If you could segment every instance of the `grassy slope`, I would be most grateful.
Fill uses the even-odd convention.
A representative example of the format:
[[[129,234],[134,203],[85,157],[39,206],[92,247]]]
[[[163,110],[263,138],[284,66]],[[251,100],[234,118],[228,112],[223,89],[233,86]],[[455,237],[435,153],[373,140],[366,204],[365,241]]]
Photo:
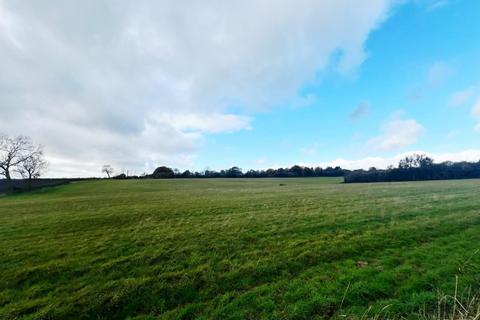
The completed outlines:
[[[165,319],[197,317],[222,319],[267,318],[316,318],[344,314],[362,314],[369,305],[378,310],[387,304],[391,313],[413,315],[425,304],[434,305],[437,289],[452,293],[458,274],[460,291],[470,287],[476,291],[480,285],[480,180],[376,184],[340,184],[338,179],[314,179],[272,179],[141,181],[108,181],[82,182],[29,194],[0,198],[0,318],[28,317],[35,318],[120,318],[150,315]],[[358,261],[366,261],[367,265],[359,266]]]

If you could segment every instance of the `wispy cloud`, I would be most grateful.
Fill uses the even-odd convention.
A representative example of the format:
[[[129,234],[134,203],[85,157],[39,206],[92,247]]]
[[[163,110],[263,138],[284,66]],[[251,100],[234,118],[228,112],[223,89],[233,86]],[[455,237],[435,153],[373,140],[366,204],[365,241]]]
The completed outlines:
[[[261,166],[265,165],[270,161],[267,158],[263,157],[261,158],[257,158],[259,159],[254,160],[254,164],[257,166]]]
[[[434,11],[447,5],[448,5],[449,1],[450,0],[414,0],[414,4],[415,2],[419,7],[423,8],[426,12]]]
[[[480,98],[478,98],[472,107],[471,112],[472,116],[478,121],[477,125],[475,127],[475,131],[480,132]]]
[[[451,140],[456,138],[458,135],[458,131],[454,130],[452,130],[448,132],[447,135],[447,139]]]
[[[305,147],[300,149],[300,153],[303,155],[308,156],[312,156],[316,154],[317,152],[317,148],[316,146],[312,146],[310,147]]]
[[[452,94],[449,101],[449,105],[454,107],[458,107],[463,105],[470,101],[479,90],[479,88],[475,86],[476,87],[471,87],[466,89],[457,91]]]
[[[350,113],[348,118],[349,118],[350,121],[355,121],[360,119],[366,116],[369,112],[369,106],[367,102],[362,102],[356,106],[354,110]]]
[[[445,6],[450,2],[447,0],[434,0],[427,8],[428,11],[432,11],[440,8]]]
[[[369,140],[367,146],[372,149],[379,151],[383,151],[398,150],[414,144],[426,131],[426,129],[414,119],[401,119],[398,114],[395,115],[381,126],[381,134]]]
[[[429,93],[434,90],[439,88],[447,82],[454,73],[454,69],[445,62],[441,61],[436,61],[429,67],[425,74],[424,78],[422,82],[415,85],[408,90],[407,97],[411,100],[420,100],[424,98]]]

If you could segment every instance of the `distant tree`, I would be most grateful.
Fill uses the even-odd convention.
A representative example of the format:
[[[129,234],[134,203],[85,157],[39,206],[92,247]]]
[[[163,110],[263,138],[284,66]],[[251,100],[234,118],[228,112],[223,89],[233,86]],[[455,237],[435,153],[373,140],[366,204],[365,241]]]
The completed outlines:
[[[416,160],[417,162],[419,167],[422,168],[428,167],[433,165],[434,160],[431,158],[425,155],[418,155],[416,156]]]
[[[26,161],[39,151],[40,147],[34,145],[30,139],[30,138],[23,136],[12,137],[5,135],[0,135],[0,175],[5,177],[10,183],[12,170],[16,168]]]
[[[181,172],[181,177],[184,178],[188,178],[192,176],[192,173],[188,170],[184,171],[182,174]]]
[[[402,169],[406,169],[414,167],[413,160],[413,158],[409,156],[407,156],[399,161],[398,168]]]
[[[36,179],[40,177],[43,170],[47,168],[48,164],[43,158],[43,151],[41,147],[37,147],[37,150],[31,154],[31,155],[18,165],[17,171],[24,179],[28,179],[31,184],[31,180]]]
[[[265,171],[266,176],[270,177],[274,177],[276,173],[276,171],[277,170],[273,169],[270,168]]]
[[[303,176],[303,171],[304,171],[302,167],[298,165],[294,165],[289,169],[289,173],[293,176],[294,176],[298,177]]]
[[[234,166],[226,171],[226,176],[229,177],[241,177],[242,175],[242,170],[238,167]]]
[[[246,177],[259,177],[260,175],[260,173],[258,171],[254,170],[250,169],[252,170],[247,171],[244,175]]]
[[[152,177],[157,179],[168,178],[173,178],[174,176],[174,172],[172,169],[165,166],[161,166],[161,167],[156,168],[152,175]]]
[[[286,169],[282,168],[278,168],[275,173],[275,177],[287,177],[288,175],[288,171]]]
[[[316,167],[314,170],[314,175],[317,176],[322,176],[324,171],[321,167]]]
[[[304,167],[303,170],[303,175],[307,177],[310,177],[314,176],[314,169],[309,167]]]
[[[108,179],[110,179],[112,174],[113,174],[114,170],[112,166],[108,164],[107,164],[102,167],[101,172],[106,174]]]
[[[415,168],[422,168],[430,166],[433,164],[433,159],[432,159],[427,156],[423,154],[413,154],[415,155],[405,157],[405,158],[400,160],[399,165],[398,167],[402,169]]]
[[[114,176],[113,179],[121,179],[119,180],[123,179],[127,179],[128,178],[126,174],[125,173],[121,173],[121,174]]]

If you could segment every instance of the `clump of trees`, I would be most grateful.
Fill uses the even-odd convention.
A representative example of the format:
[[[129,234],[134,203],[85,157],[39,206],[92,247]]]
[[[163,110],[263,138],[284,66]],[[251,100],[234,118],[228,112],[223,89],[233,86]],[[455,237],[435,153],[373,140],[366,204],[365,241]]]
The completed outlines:
[[[434,162],[433,159],[423,154],[413,154],[415,155],[405,157],[405,158],[400,160],[398,166],[398,168],[402,169],[421,168],[426,168],[432,166]]]
[[[435,164],[433,159],[425,155],[414,154],[414,155],[406,157],[399,162],[398,167],[390,167],[384,170],[382,169],[371,168],[368,170],[355,170],[345,175],[344,180],[346,183],[365,182],[382,182],[405,181],[434,180],[457,179],[461,179],[480,178],[480,162],[459,162],[455,163],[449,161]]]
[[[6,179],[8,183],[11,183],[13,173],[18,173],[21,177],[30,181],[40,177],[42,173],[47,167],[47,163],[43,158],[43,151],[42,146],[33,144],[30,138],[23,136],[18,136],[14,137],[6,135],[0,135],[0,176],[2,176]]]

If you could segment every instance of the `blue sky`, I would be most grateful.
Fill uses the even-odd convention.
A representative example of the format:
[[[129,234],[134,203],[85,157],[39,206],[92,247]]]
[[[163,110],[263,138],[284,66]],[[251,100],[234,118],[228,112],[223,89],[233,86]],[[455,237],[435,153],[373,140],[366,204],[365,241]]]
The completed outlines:
[[[146,0],[119,3],[112,0],[86,0],[82,2],[18,0],[0,0],[0,133],[29,136],[44,147],[49,166],[48,176],[98,176],[102,165],[111,164],[118,173],[128,171],[138,174],[151,171],[157,166],[164,165],[183,170],[222,169],[236,165],[244,169],[289,166],[296,164],[316,166],[338,165],[349,168],[385,167],[414,152],[426,152],[438,161],[480,161],[480,2],[463,0],[296,0],[166,1]]]
[[[371,33],[365,45],[368,57],[353,74],[340,75],[334,70],[329,70],[320,75],[315,83],[307,83],[299,90],[300,94],[315,96],[314,100],[307,106],[285,105],[275,110],[253,114],[252,129],[208,137],[198,159],[199,166],[218,168],[234,165],[245,167],[264,167],[304,163],[308,164],[329,163],[336,159],[360,159],[370,157],[384,157],[389,161],[397,155],[411,151],[423,151],[441,155],[479,148],[480,134],[475,129],[476,122],[470,111],[476,99],[474,93],[462,103],[455,104],[451,100],[455,94],[480,84],[480,1],[450,1],[433,8],[431,3],[409,3],[397,6],[386,21],[376,30]],[[413,119],[425,129],[417,138],[401,146],[380,150],[368,145],[369,140],[382,134],[380,127],[395,117],[402,119]],[[480,94],[477,88],[477,99]]]

